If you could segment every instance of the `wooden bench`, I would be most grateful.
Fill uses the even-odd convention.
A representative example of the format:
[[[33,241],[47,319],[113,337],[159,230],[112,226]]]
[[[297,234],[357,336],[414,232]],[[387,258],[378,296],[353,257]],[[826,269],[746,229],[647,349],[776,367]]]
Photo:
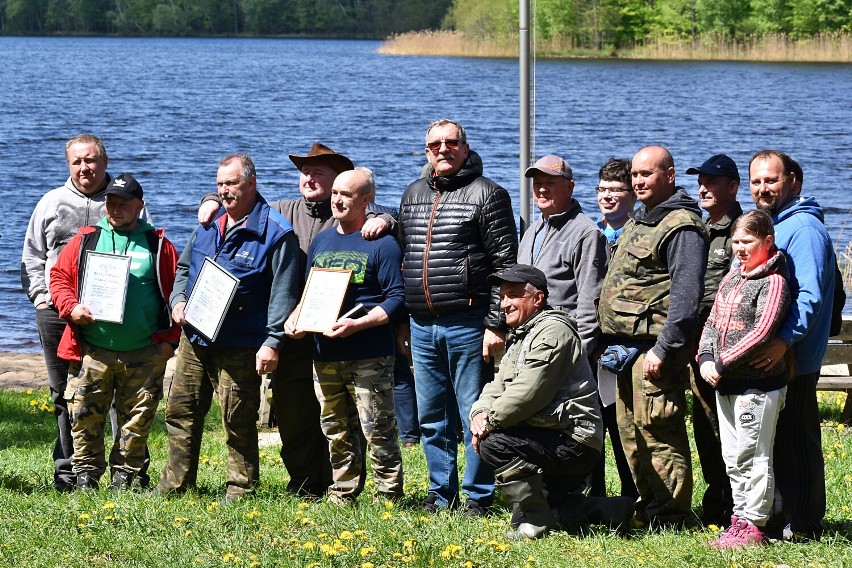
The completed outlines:
[[[841,422],[852,425],[852,375],[850,375],[850,365],[852,365],[852,318],[844,317],[841,333],[835,337],[829,338],[827,350],[824,358],[819,380],[817,384],[817,390],[846,391],[847,397],[841,417]]]

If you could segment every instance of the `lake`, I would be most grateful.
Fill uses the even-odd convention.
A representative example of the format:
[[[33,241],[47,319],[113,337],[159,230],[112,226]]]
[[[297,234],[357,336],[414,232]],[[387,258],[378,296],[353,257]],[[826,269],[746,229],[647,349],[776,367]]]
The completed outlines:
[[[220,156],[237,150],[251,153],[257,166],[259,189],[269,200],[298,196],[298,174],[286,154],[305,154],[318,139],[376,172],[379,203],[397,206],[404,187],[418,176],[424,160],[424,128],[435,118],[450,117],[466,125],[470,147],[482,156],[486,175],[510,189],[518,212],[518,63],[514,60],[377,55],[376,41],[257,39],[25,38],[0,36],[0,153],[7,162],[0,181],[0,206],[5,221],[0,242],[0,350],[39,350],[32,308],[20,286],[19,272],[22,236],[34,205],[45,192],[62,184],[68,175],[63,145],[74,133],[93,132],[105,140],[112,174],[131,172],[140,180],[157,225],[166,225],[169,238],[181,249],[195,223],[195,210],[202,195],[215,189],[216,165]],[[824,207],[830,232],[842,245],[849,240],[852,227],[846,228],[852,201],[852,65],[806,64],[573,60],[536,63],[534,155],[558,153],[571,162],[577,182],[575,194],[589,215],[598,216],[593,194],[599,166],[610,156],[629,157],[641,146],[660,143],[674,154],[679,183],[695,196],[696,178],[682,173],[713,154],[725,151],[739,164],[741,176],[747,176],[747,160],[757,149],[778,148],[786,151],[804,167],[804,194],[815,195]],[[747,188],[743,185],[740,199],[751,208]]]

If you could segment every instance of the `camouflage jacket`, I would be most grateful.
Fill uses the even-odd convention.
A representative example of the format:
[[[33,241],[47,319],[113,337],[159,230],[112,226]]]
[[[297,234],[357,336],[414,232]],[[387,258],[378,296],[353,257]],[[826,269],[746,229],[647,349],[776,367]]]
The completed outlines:
[[[672,293],[672,276],[668,259],[664,250],[673,237],[685,229],[694,229],[704,240],[701,250],[692,251],[700,262],[701,282],[706,261],[706,233],[696,202],[681,190],[649,212],[641,208],[636,216],[628,221],[611,260],[603,286],[598,308],[598,316],[602,332],[609,335],[639,339],[650,339],[658,337],[667,321]],[[703,293],[703,288],[698,291],[690,310],[693,328],[699,301]],[[665,354],[657,354],[663,358]]]

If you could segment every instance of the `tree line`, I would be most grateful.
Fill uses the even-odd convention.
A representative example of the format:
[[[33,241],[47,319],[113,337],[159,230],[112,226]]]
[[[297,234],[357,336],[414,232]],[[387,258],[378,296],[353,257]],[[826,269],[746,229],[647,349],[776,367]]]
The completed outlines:
[[[795,39],[826,33],[849,33],[852,29],[852,0],[530,0],[534,10],[535,32],[539,40],[545,41],[557,38],[570,41],[574,46],[598,49],[629,47],[654,39],[684,40],[710,34],[731,39],[744,39],[780,33]],[[518,0],[454,0],[444,23],[469,36],[498,39],[517,36]]]
[[[0,0],[0,34],[102,34],[156,36],[231,35],[292,35],[361,38],[381,38],[406,31],[439,27],[452,0],[435,0],[425,3],[420,0]]]
[[[455,29],[473,37],[504,39],[517,35],[519,0],[277,0],[0,0],[0,34],[95,34],[180,36],[185,35],[295,35],[362,38],[381,38],[406,31],[443,28]],[[735,39],[777,33],[797,38],[828,32],[852,32],[852,0],[530,0],[535,12],[535,33],[542,41],[554,38],[568,39],[576,46],[597,49],[635,45],[652,38],[689,39],[708,33]]]

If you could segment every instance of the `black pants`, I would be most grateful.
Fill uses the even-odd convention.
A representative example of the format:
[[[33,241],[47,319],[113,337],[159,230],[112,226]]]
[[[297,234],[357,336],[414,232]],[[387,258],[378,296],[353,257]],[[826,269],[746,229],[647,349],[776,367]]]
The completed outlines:
[[[57,424],[57,438],[53,449],[54,471],[54,485],[59,489],[64,489],[76,483],[76,477],[72,470],[73,443],[71,435],[71,425],[70,416],[64,394],[66,389],[68,374],[68,362],[57,357],[57,349],[67,322],[60,318],[55,308],[36,309],[36,322],[43,351],[47,373],[47,378]]]
[[[327,441],[320,427],[320,407],[314,391],[313,376],[313,339],[308,337],[300,340],[285,340],[279,355],[279,363],[271,384],[276,419],[282,443],[281,458],[290,476],[287,490],[294,493],[321,496],[325,494],[332,481],[332,474]]]
[[[516,426],[490,433],[480,442],[479,453],[483,461],[496,470],[507,465],[518,457],[543,469],[544,482],[548,489],[548,499],[552,506],[558,506],[562,496],[575,491],[583,486],[587,477],[600,457],[600,452],[574,440],[568,434],[555,430],[522,426]]]
[[[731,486],[722,455],[717,408],[716,404],[715,389],[702,379],[697,363],[691,362],[692,373],[691,386],[693,398],[692,416],[695,441],[703,476],[707,486],[702,499],[702,520],[706,523],[727,524],[733,511],[733,502]]]
[[[601,411],[603,423],[610,440],[614,458],[620,482],[620,496],[638,498],[638,492],[625,456],[618,430],[616,416],[615,403],[607,407],[601,406]],[[606,497],[606,455],[602,452],[601,456],[596,465],[592,474],[592,481],[590,491],[590,496]]]
[[[825,467],[822,449],[820,423],[816,393],[816,386],[819,376],[818,372],[797,376],[788,386],[785,408],[781,412],[778,419],[774,452],[774,468],[776,483],[776,498],[773,511],[782,510],[785,519],[795,532],[821,533],[823,527],[822,522],[826,509]],[[770,524],[778,525],[778,518],[771,518]]]

